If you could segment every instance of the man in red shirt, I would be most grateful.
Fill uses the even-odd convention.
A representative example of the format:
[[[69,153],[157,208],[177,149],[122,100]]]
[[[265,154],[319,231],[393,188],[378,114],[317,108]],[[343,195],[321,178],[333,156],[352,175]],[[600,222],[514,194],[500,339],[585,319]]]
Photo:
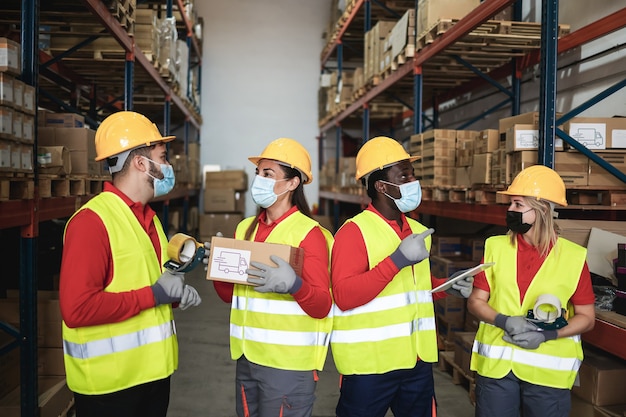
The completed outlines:
[[[163,268],[168,242],[159,220],[148,204],[153,197],[168,194],[175,182],[173,170],[167,159],[166,142],[173,140],[173,136],[163,137],[153,123],[138,113],[125,111],[113,114],[103,121],[96,133],[96,161],[107,159],[113,182],[105,184],[104,191],[89,201],[75,213],[66,226],[60,278],[60,304],[63,321],[64,354],[68,386],[74,392],[77,416],[165,417],[169,401],[170,376],[177,367],[178,350],[171,303],[180,303],[181,308],[198,305],[201,300],[194,288],[184,284],[184,274],[169,272]]]
[[[347,221],[336,234],[331,258],[331,277],[334,298],[336,305],[331,343],[335,365],[342,376],[341,393],[336,410],[337,417],[383,417],[390,407],[395,417],[433,416],[434,404],[434,383],[431,364],[437,361],[437,347],[432,288],[447,281],[431,277],[428,259],[432,230],[403,214],[415,210],[421,201],[421,188],[414,175],[412,162],[419,157],[410,156],[396,140],[386,137],[377,137],[366,142],[357,154],[357,180],[362,180],[372,201],[365,210]],[[447,291],[458,296],[468,297],[472,287],[472,276],[458,281]],[[435,298],[445,297],[445,292],[434,293]]]

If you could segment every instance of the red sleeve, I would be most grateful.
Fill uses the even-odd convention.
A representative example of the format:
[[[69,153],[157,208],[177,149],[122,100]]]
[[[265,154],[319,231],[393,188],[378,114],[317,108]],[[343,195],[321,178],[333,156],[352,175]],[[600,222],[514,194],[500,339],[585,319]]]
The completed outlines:
[[[302,286],[293,296],[303,310],[311,317],[320,319],[327,316],[332,305],[332,298],[330,292],[329,255],[329,251],[326,240],[319,227],[315,227],[307,235],[300,245],[304,250],[304,254],[302,278]]]
[[[72,328],[120,322],[138,314],[143,310],[154,307],[155,303],[152,291],[149,286],[140,289],[118,293],[103,292],[113,275],[110,247],[107,232],[100,218],[90,210],[85,209],[74,216],[67,226],[63,250],[60,277],[60,307],[63,319],[67,326]]]
[[[336,234],[332,252],[331,270],[333,294],[337,306],[344,311],[358,307],[371,301],[380,293],[399,271],[389,256],[370,270],[366,247],[360,230],[356,224],[350,221],[342,226]]]
[[[213,281],[213,285],[215,290],[216,290],[217,294],[223,301],[227,303],[231,303],[234,289],[234,283],[218,281]]]
[[[571,303],[574,305],[587,305],[595,303],[595,295],[593,291],[592,283],[589,269],[587,264],[585,261],[581,275],[579,279],[577,288],[575,292],[570,299]]]
[[[438,278],[431,275],[431,280],[432,288],[435,288],[441,285],[447,281],[447,278]],[[442,299],[450,295],[445,292],[446,291],[440,291],[432,294],[434,300]]]

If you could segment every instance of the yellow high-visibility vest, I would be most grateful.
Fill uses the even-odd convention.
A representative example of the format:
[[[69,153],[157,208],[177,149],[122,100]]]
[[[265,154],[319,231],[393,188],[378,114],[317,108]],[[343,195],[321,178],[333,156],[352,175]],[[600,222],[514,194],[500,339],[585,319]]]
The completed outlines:
[[[339,372],[344,375],[359,374],[380,374],[399,369],[409,369],[415,366],[417,358],[426,362],[436,362],[438,358],[433,300],[430,292],[432,288],[429,261],[425,260],[417,264],[403,268],[376,298],[365,305],[344,312],[335,306],[333,329],[331,344],[334,361]],[[365,210],[350,220],[356,224],[361,231],[367,250],[370,269],[374,267],[393,252],[402,241],[384,219],[372,211]],[[420,233],[428,229],[416,221],[407,217],[408,223],[413,233]],[[430,250],[431,239],[429,235],[425,240],[427,249]]]
[[[486,240],[484,262],[495,262],[495,265],[485,271],[491,292],[488,304],[499,313],[511,316],[526,316],[528,311],[533,309],[537,296],[550,293],[558,298],[562,306],[567,306],[570,314],[574,311],[569,301],[576,290],[586,257],[586,249],[563,238],[559,238],[540,268],[530,285],[521,304],[517,280],[517,242],[512,246],[508,236],[495,236]],[[533,384],[557,388],[570,389],[574,382],[583,357],[580,335],[544,342],[535,350],[524,349],[501,340],[505,331],[493,325],[481,321],[474,344],[470,368],[483,376],[493,378],[502,378],[511,371],[520,379]]]
[[[327,354],[332,323],[332,308],[325,319],[312,318],[300,307],[291,294],[265,293],[256,292],[250,285],[235,284],[231,308],[230,327],[230,343],[232,360],[236,360],[243,355],[253,363],[278,369],[291,370],[322,370]],[[296,211],[276,225],[265,241],[298,247],[310,231],[315,227],[320,227],[326,239],[329,252],[332,247],[333,239],[331,234],[312,219]],[[234,235],[241,240],[254,218],[250,217],[240,222]]]
[[[66,375],[69,388],[75,392],[88,395],[107,394],[145,383],[165,378],[174,372],[178,364],[178,348],[171,305],[162,305],[142,311],[137,315],[121,322],[86,327],[70,328],[64,323],[62,327]],[[149,236],[141,226],[129,207],[120,197],[110,192],[103,192],[86,203],[80,210],[88,208],[100,217],[108,233],[113,263],[113,275],[111,283],[105,288],[105,292],[119,292],[135,290],[155,283],[162,273],[162,269]],[[166,260],[167,238],[156,215],[154,219],[161,246],[161,259]]]

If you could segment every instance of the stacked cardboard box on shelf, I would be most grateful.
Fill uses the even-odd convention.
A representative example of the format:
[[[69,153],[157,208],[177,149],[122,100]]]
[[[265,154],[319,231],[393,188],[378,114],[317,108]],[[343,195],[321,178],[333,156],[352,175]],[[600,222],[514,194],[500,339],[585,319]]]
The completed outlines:
[[[200,238],[204,241],[208,241],[219,232],[225,237],[233,237],[237,224],[243,219],[243,215],[245,211],[245,192],[248,187],[248,179],[245,170],[229,170],[223,171],[206,172],[205,176],[204,199],[203,198],[204,213],[200,215],[199,226]]]
[[[38,317],[37,322],[38,369],[39,401],[40,415],[56,416],[62,414],[72,403],[73,395],[66,384],[62,342],[62,320],[59,306],[58,293],[54,291],[38,291],[37,304]],[[20,416],[20,372],[19,349],[14,349],[6,355],[0,355],[0,368],[3,376],[0,380],[0,414],[4,416]],[[0,299],[0,320],[19,329],[20,318],[19,299],[16,291],[8,291],[8,298]],[[0,332],[0,346],[9,344],[10,340],[2,336],[3,332]]]
[[[33,87],[15,78],[21,73],[20,48],[19,44],[6,38],[0,38],[0,171],[32,173],[33,169],[33,145],[34,137],[35,91]]]

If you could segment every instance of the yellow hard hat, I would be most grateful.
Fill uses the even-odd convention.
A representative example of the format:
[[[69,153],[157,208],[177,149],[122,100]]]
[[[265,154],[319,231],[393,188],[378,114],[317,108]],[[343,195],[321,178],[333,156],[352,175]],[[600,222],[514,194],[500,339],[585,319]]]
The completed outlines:
[[[132,149],[144,146],[149,146],[159,142],[169,142],[175,139],[175,136],[162,136],[159,131],[156,125],[146,117],[138,113],[130,111],[121,111],[112,114],[105,118],[98,128],[95,135],[96,161],[102,160]]]
[[[506,191],[498,191],[499,194],[518,196],[533,197],[546,200],[562,206],[567,206],[565,185],[559,174],[552,169],[543,165],[533,165],[521,171],[515,178]]]
[[[287,138],[280,138],[271,142],[263,151],[261,155],[247,158],[257,166],[261,159],[271,159],[296,169],[304,176],[304,184],[308,184],[312,182],[313,178],[311,170],[311,159],[307,150],[298,142],[293,139]]]
[[[359,151],[356,157],[356,179],[358,180],[376,170],[381,170],[398,162],[406,160],[412,162],[420,158],[419,156],[410,156],[399,142],[389,137],[380,136],[371,139],[364,144]]]

